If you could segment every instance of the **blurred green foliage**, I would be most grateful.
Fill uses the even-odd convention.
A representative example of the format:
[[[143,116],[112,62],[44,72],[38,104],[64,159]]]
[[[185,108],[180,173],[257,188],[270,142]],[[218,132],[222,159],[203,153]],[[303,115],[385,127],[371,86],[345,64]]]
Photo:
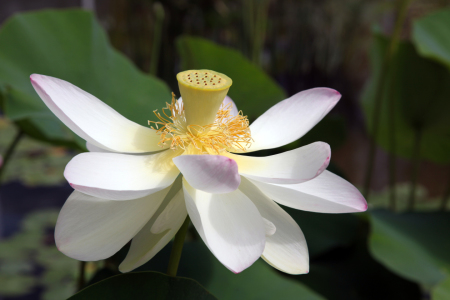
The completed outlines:
[[[450,9],[443,9],[428,15],[414,22],[413,33],[413,41],[418,50],[421,55],[437,61],[450,68],[450,37],[448,33],[448,29],[450,26]]]
[[[425,187],[419,185],[415,191],[415,210],[423,212],[432,212],[442,210],[442,197],[431,197],[429,196]],[[395,212],[406,212],[409,210],[408,203],[411,190],[411,184],[407,183],[400,183],[395,185],[394,192],[396,196],[395,207]],[[374,192],[371,197],[369,205],[370,209],[390,209],[390,198],[391,190],[387,188],[379,192]],[[449,210],[450,208],[445,208]]]
[[[448,276],[450,271],[450,242],[450,233],[447,228],[450,228],[450,214],[446,212],[432,212],[425,213],[419,212],[399,214],[387,211],[372,211],[370,214],[371,232],[369,243],[371,251],[375,258],[380,261],[389,268],[404,277],[417,282],[428,288],[437,284]]]
[[[29,294],[38,286],[45,288],[42,294],[42,300],[58,300],[67,298],[75,292],[75,281],[78,262],[67,257],[56,249],[53,240],[53,229],[56,223],[58,211],[54,210],[46,210],[42,211],[37,211],[28,215],[23,221],[21,230],[13,236],[5,240],[1,240],[0,256],[0,296],[16,296]],[[35,276],[37,272],[42,272],[40,277]]]
[[[29,76],[34,73],[51,76],[66,80],[99,98],[129,119],[145,126],[153,115],[153,110],[161,107],[171,99],[170,92],[166,84],[158,79],[141,72],[123,55],[111,47],[104,31],[92,14],[86,11],[78,10],[53,11],[49,10],[19,14],[9,19],[0,29],[0,85],[5,93],[4,102],[4,112],[7,117],[15,122],[29,135],[37,139],[50,142],[56,145],[65,145],[84,149],[84,142],[63,125],[45,105],[36,93],[30,83]]]
[[[66,165],[75,154],[69,151],[65,148],[47,145],[26,136],[25,135],[20,142],[11,158],[10,167],[6,168],[2,181],[4,183],[12,181],[19,181],[28,186],[46,185],[45,186],[61,184],[64,180],[63,173]],[[17,132],[16,126],[2,117],[0,117],[0,153],[4,153]]]
[[[417,131],[421,132],[420,154],[422,158],[441,163],[450,163],[450,138],[450,121],[448,114],[450,106],[450,72],[443,66],[419,55],[411,42],[401,42],[396,55],[392,58],[386,78],[382,78],[380,66],[388,44],[388,39],[380,34],[375,34],[371,54],[371,58],[373,74],[365,89],[362,97],[367,126],[369,133],[373,132],[372,123],[373,112],[375,105],[375,89],[378,85],[378,80],[387,80],[382,97],[382,105],[379,129],[379,133],[376,139],[377,143],[387,151],[392,152],[396,155],[408,158],[412,157],[414,149],[414,137]],[[391,135],[395,138],[395,148],[391,149],[390,143]]]
[[[441,282],[433,289],[432,294],[432,299],[435,300],[443,300],[450,299],[450,277],[449,275],[446,279]]]

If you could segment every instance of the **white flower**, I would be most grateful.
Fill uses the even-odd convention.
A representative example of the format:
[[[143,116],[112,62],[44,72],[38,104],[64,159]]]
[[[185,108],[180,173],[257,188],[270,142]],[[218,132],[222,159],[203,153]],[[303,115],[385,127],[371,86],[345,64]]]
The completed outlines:
[[[344,213],[365,211],[368,205],[358,190],[345,180],[325,170],[329,163],[331,153],[328,143],[318,142],[281,154],[265,157],[252,157],[231,153],[248,152],[279,147],[295,141],[304,135],[330,111],[342,96],[337,91],[326,88],[317,88],[304,91],[276,104],[249,126],[246,117],[239,114],[231,99],[225,97],[232,81],[225,75],[212,71],[200,70],[183,72],[177,75],[183,100],[169,104],[164,114],[156,113],[162,122],[151,122],[151,128],[144,127],[129,120],[92,95],[63,80],[36,74],[31,75],[31,81],[36,91],[52,112],[74,132],[86,141],[90,152],[77,155],[67,165],[64,175],[75,190],[63,206],[56,225],[55,240],[60,251],[73,258],[86,261],[102,260],[114,254],[132,239],[129,253],[120,266],[121,272],[127,272],[147,262],[172,239],[188,214],[204,242],[221,263],[236,274],[250,266],[260,257],[277,269],[290,274],[308,273],[309,259],[305,238],[299,226],[276,202],[290,207],[307,211],[327,213]]]

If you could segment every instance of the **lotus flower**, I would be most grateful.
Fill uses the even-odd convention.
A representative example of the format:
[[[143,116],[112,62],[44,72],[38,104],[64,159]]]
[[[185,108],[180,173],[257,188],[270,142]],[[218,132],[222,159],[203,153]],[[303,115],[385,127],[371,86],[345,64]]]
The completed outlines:
[[[277,203],[300,210],[325,213],[345,213],[366,211],[366,201],[357,189],[345,180],[327,171],[331,153],[328,143],[318,142],[279,154],[265,157],[245,156],[249,152],[280,147],[296,140],[303,136],[333,108],[341,96],[337,91],[327,88],[316,88],[300,92],[272,107],[250,125],[246,117],[239,112],[231,99],[226,95],[233,81],[227,75],[207,70],[192,70],[179,73],[177,77],[182,98],[168,103],[166,108],[156,114],[157,118],[147,128],[130,121],[94,96],[67,82],[56,78],[35,74],[31,75],[32,85],[50,110],[68,127],[85,141],[90,152],[76,155],[67,166],[63,175],[75,190],[63,206],[56,225],[55,238],[58,249],[69,257],[85,261],[94,261],[108,258],[132,240],[129,252],[119,268],[123,272],[131,271],[148,261],[171,240],[189,215],[200,236],[217,259],[231,271],[238,273],[250,266],[260,257],[277,269],[290,274],[300,274],[309,272],[309,259],[305,237],[297,224]]]

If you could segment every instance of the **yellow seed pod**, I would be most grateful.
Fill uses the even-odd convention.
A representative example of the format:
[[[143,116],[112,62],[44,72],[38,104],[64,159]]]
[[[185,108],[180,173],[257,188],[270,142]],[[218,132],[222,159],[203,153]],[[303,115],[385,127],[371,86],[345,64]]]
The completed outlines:
[[[214,122],[216,114],[228,91],[232,83],[231,78],[221,73],[209,70],[188,70],[177,74],[177,78],[181,95],[183,100],[187,125],[194,125],[192,124],[203,126],[211,124]]]

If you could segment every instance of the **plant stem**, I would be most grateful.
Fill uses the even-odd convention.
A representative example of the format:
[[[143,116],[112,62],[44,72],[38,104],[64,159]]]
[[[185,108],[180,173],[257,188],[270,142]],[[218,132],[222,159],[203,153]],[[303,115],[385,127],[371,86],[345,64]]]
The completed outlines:
[[[370,190],[375,159],[376,147],[376,141],[378,134],[382,104],[383,91],[385,87],[388,68],[391,59],[398,47],[400,35],[406,15],[407,10],[410,0],[401,0],[399,6],[394,30],[389,43],[388,48],[385,54],[382,62],[378,84],[375,94],[375,104],[372,119],[372,137],[370,141],[368,158],[367,163],[367,167],[364,186],[364,195],[366,199],[368,199]]]
[[[392,211],[396,211],[396,157],[395,152],[396,148],[395,131],[395,116],[394,112],[395,108],[393,99],[395,98],[393,91],[394,91],[395,81],[395,73],[390,83],[389,94],[390,99],[388,107],[388,125],[390,129],[388,132],[388,147],[389,151],[388,158],[388,167],[389,189],[389,207]]]
[[[24,135],[24,133],[23,131],[19,129],[19,130],[9,146],[8,147],[4,156],[3,157],[3,162],[0,166],[0,183],[3,175],[7,165],[9,162],[19,142]]]
[[[161,46],[161,42],[163,25],[164,17],[165,15],[163,5],[159,2],[155,2],[153,6],[154,13],[155,17],[154,30],[152,45],[152,48],[150,64],[150,74],[156,76],[157,74],[159,58]]]
[[[175,236],[170,256],[169,261],[167,272],[168,276],[176,276],[181,256],[185,238],[187,231],[189,226],[190,220],[189,216],[187,216],[183,224]]]
[[[414,209],[417,184],[420,166],[420,150],[422,133],[421,129],[416,129],[415,132],[414,142],[413,155],[412,159],[413,167],[411,179],[411,185],[410,194],[408,200],[408,204],[407,208],[410,212]]]
[[[265,37],[267,24],[268,10],[270,0],[257,0],[255,3],[255,20],[253,38],[252,60],[255,65],[260,66],[261,64],[261,55],[263,48]]]
[[[448,203],[450,199],[450,179],[449,177],[449,182],[447,184],[447,188],[443,195],[440,209],[441,211],[445,211],[447,209]]]
[[[255,30],[254,29],[255,24],[254,17],[254,11],[253,4],[254,0],[243,0],[243,15],[242,17],[245,35],[245,40],[249,42],[248,43],[244,45],[247,47],[246,52],[249,58],[252,59],[253,52],[254,34]]]
[[[77,283],[77,290],[80,291],[85,285],[85,270],[86,262],[84,261],[80,261],[79,264],[79,273]]]

